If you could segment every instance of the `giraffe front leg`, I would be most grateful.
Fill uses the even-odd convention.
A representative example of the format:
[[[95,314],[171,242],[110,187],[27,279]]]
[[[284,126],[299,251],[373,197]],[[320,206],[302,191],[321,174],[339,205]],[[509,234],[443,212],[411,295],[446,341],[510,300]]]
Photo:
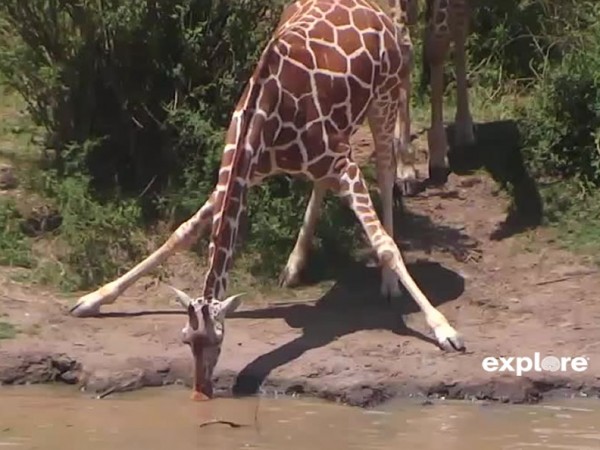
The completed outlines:
[[[106,284],[95,291],[81,297],[70,310],[71,314],[77,317],[85,317],[97,315],[103,305],[111,304],[129,287],[140,278],[158,266],[174,253],[183,249],[188,248],[198,239],[203,230],[207,228],[212,218],[212,196],[192,218],[180,225],[162,246],[122,276]]]
[[[472,146],[475,142],[474,128],[472,116],[470,110],[467,80],[466,64],[467,60],[465,45],[468,24],[465,19],[464,22],[456,25],[459,29],[455,30],[455,47],[454,58],[456,70],[457,91],[457,106],[455,118],[455,127],[454,144],[458,147]]]
[[[442,185],[446,183],[449,173],[449,165],[447,157],[448,145],[444,123],[443,107],[444,91],[444,63],[448,52],[450,39],[449,30],[434,30],[429,26],[425,33],[424,55],[426,64],[430,67],[431,103],[431,126],[428,131],[429,165],[429,182],[435,185]]]
[[[279,285],[283,287],[290,287],[297,286],[300,282],[300,276],[307,262],[317,222],[320,215],[322,204],[325,196],[326,190],[317,184],[315,184],[305,213],[302,226],[299,232],[298,238],[285,266],[279,278]]]
[[[431,67],[431,100],[432,116],[431,127],[428,133],[429,161],[429,179],[432,184],[437,185],[442,185],[446,183],[449,173],[449,165],[447,156],[448,150],[448,145],[445,127],[443,121],[443,65],[439,64]]]
[[[406,190],[411,186],[403,183],[410,181],[416,182],[414,166],[405,166],[402,162],[403,151],[398,147],[407,143],[406,131],[409,127],[408,112],[405,108],[406,103],[401,102],[398,111],[390,110],[389,105],[375,103],[369,111],[368,122],[374,139],[375,147],[376,167],[377,179],[382,206],[383,225],[386,231],[392,237],[394,233],[393,215],[394,189],[394,183],[401,183],[399,187],[404,195],[413,190]],[[382,296],[387,299],[396,298],[402,296],[397,276],[389,267],[383,266],[381,270],[381,284],[380,291]],[[406,177],[407,173],[399,173],[400,169],[413,167],[413,173]],[[396,117],[395,126],[390,126],[394,123],[389,119]],[[394,170],[394,159],[396,163],[396,170]]]
[[[338,195],[346,200],[357,216],[378,256],[380,263],[394,272],[417,303],[421,310],[425,315],[427,323],[431,327],[440,346],[447,350],[464,351],[465,347],[462,338],[448,322],[444,315],[433,306],[410,275],[406,267],[399,250],[391,236],[387,233],[378,218],[360,170],[354,162],[348,161],[341,173],[339,179],[339,190]]]

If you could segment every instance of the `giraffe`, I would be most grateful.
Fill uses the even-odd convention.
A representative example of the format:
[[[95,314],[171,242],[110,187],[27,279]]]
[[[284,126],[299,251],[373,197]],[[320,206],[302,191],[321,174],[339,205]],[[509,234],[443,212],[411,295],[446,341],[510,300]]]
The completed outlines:
[[[225,297],[240,221],[246,213],[247,195],[250,188],[277,174],[288,174],[309,179],[314,185],[313,198],[331,190],[351,207],[386,271],[400,280],[419,306],[441,347],[448,350],[464,350],[462,337],[429,301],[408,272],[399,249],[391,237],[392,190],[394,181],[394,137],[399,113],[403,123],[408,121],[407,95],[412,51],[408,30],[402,22],[395,21],[371,0],[300,0],[283,13],[282,22],[266,46],[234,110],[227,133],[216,187],[203,206],[188,220],[179,226],[163,245],[125,274],[79,299],[70,312],[76,316],[94,316],[105,305],[111,303],[140,277],[156,267],[174,253],[188,248],[207,228],[211,228],[207,271],[200,297],[193,297],[172,287],[187,313],[187,321],[182,331],[182,341],[190,347],[194,363],[193,400],[208,400],[213,394],[211,379],[220,354],[225,332],[225,318],[241,304],[242,295]],[[360,169],[353,159],[350,138],[366,118],[374,134],[379,186],[384,200],[384,224],[379,221]]]
[[[449,169],[447,157],[448,145],[444,124],[443,104],[444,88],[444,65],[450,49],[450,44],[454,43],[454,62],[456,73],[456,105],[454,143],[458,148],[475,144],[473,120],[470,109],[467,79],[467,69],[466,40],[469,32],[470,8],[469,0],[426,0],[425,24],[423,37],[422,72],[424,82],[428,82],[430,86],[431,125],[427,134],[429,153],[429,179],[434,184],[444,184],[447,180]],[[415,184],[407,186],[405,182],[403,192],[409,194],[415,192]],[[407,177],[411,180],[417,179],[413,171]],[[416,4],[419,0],[408,0]]]

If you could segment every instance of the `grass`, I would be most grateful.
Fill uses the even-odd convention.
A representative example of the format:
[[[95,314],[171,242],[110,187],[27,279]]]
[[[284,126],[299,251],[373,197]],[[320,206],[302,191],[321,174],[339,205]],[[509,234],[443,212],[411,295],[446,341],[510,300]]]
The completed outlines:
[[[562,185],[550,187],[542,191],[550,219],[550,224],[556,233],[556,242],[567,249],[580,254],[591,257],[594,263],[600,264],[600,226],[600,194],[595,193],[584,197],[577,198],[577,194],[572,192],[572,186]],[[561,197],[568,197],[567,201],[561,202]]]
[[[527,100],[524,96],[517,93],[508,93],[501,95],[488,89],[477,86],[473,86],[469,92],[470,107],[474,122],[482,123],[487,122],[511,119],[514,115],[513,113],[517,105],[521,104]],[[424,101],[418,100],[413,100],[411,114],[411,119],[413,123],[421,126],[429,126],[430,120],[430,102],[429,97],[425,97]],[[452,83],[446,87],[444,103],[444,119],[447,124],[453,122],[456,111],[456,86]],[[413,131],[417,130],[418,126],[413,126]]]
[[[31,157],[30,144],[34,136],[34,129],[28,116],[23,113],[24,102],[18,95],[7,90],[0,82],[0,163],[10,162],[16,166],[19,160],[23,160],[22,156],[27,154]],[[20,214],[17,207],[13,191],[9,191],[0,196],[0,265],[30,267],[32,262],[30,244],[20,230],[19,225]]]
[[[40,142],[41,130],[34,125],[25,110],[25,103],[20,95],[4,86],[0,78],[0,163],[5,162],[10,162],[18,165],[22,167],[24,163],[30,163],[39,159]]]
[[[18,332],[17,328],[13,325],[10,323],[4,321],[0,321],[0,340],[3,340],[15,338]]]

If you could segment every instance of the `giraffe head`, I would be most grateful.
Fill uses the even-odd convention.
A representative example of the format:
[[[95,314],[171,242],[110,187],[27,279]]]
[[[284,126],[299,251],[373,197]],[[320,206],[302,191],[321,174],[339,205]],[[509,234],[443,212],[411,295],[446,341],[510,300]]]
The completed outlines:
[[[187,311],[187,322],[182,331],[182,341],[190,347],[194,361],[193,388],[192,400],[208,400],[213,396],[212,375],[220,354],[225,331],[224,324],[226,316],[237,309],[241,302],[241,294],[232,296],[220,301],[214,299],[206,301],[202,298],[193,299],[185,293],[175,288],[170,287],[176,294],[178,300]]]

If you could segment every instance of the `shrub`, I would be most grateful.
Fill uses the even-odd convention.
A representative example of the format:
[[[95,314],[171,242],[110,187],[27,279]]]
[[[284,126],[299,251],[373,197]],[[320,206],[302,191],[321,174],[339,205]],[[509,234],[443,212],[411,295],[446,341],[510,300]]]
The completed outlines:
[[[516,82],[530,86],[542,77],[549,63],[559,62],[564,56],[581,47],[588,27],[596,22],[598,8],[597,3],[589,0],[480,0],[472,3],[473,17],[469,42],[471,69],[476,75],[480,84],[496,89],[509,87]]]
[[[66,290],[88,289],[104,282],[126,271],[129,265],[143,256],[146,250],[146,242],[140,228],[141,211],[134,201],[111,201],[100,203],[91,196],[88,189],[89,180],[83,176],[71,176],[60,180],[50,174],[44,177],[44,192],[54,199],[62,215],[62,222],[59,235],[58,265],[62,266],[59,284]],[[42,264],[38,269],[38,276],[48,276],[50,266]]]
[[[56,150],[59,175],[86,170],[95,188],[118,188],[125,193],[158,192],[171,181],[177,181],[184,168],[203,164],[205,156],[214,151],[236,100],[272,26],[272,20],[266,20],[278,3],[258,0],[169,0],[150,2],[145,0],[119,1],[48,0],[36,2],[9,0],[0,3],[0,43],[0,68],[10,85],[19,91],[26,100],[34,120],[48,129],[48,144]],[[99,145],[84,146],[89,139]],[[66,166],[74,161],[76,165],[70,169]],[[76,149],[76,153],[67,151],[68,147]]]
[[[37,187],[55,199],[63,217],[59,240],[67,246],[58,258],[69,276],[60,282],[71,287],[86,288],[105,281],[139,256],[141,246],[137,240],[140,225],[162,218],[176,225],[198,209],[213,188],[221,156],[224,132],[233,108],[258,57],[279,16],[283,0],[165,0],[158,2],[109,0],[101,2],[85,0],[44,0],[37,2],[7,0],[0,3],[0,70],[9,86],[17,90],[26,101],[33,120],[47,130],[46,145],[54,150],[55,158],[45,186]],[[277,267],[282,265],[297,235],[309,194],[305,185],[281,177],[254,189],[250,196],[248,250],[259,253],[257,270],[271,276]],[[342,233],[340,220],[331,220],[332,215],[343,217],[338,206],[326,208],[320,227],[326,238]]]
[[[9,199],[0,199],[0,265],[27,267],[31,267],[32,262],[31,247],[26,237],[21,231],[19,225],[20,215],[13,201]]]
[[[571,180],[579,184],[583,192],[594,190],[600,185],[600,44],[600,26],[596,25],[591,34],[589,43],[567,55],[561,63],[555,66],[535,88],[532,99],[521,112],[521,126],[524,139],[526,159],[538,178],[554,180]]]

